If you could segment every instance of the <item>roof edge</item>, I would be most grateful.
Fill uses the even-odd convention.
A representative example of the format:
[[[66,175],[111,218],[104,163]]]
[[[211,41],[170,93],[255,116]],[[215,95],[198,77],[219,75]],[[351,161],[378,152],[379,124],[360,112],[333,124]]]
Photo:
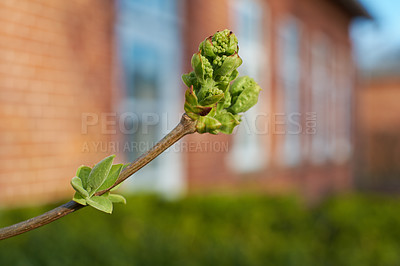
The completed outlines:
[[[369,19],[373,19],[373,17],[371,15],[365,8],[358,0],[332,0],[339,5],[343,8],[348,11],[352,18],[359,17],[363,17]]]

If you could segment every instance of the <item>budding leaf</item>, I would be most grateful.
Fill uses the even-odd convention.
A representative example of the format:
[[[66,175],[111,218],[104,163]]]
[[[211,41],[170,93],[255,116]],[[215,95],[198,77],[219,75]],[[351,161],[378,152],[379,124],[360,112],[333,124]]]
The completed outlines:
[[[107,157],[95,165],[90,173],[88,179],[88,183],[87,190],[89,193],[90,198],[100,187],[103,184],[107,177],[110,171],[115,155],[112,155]]]
[[[124,165],[122,164],[115,164],[117,165],[112,165],[112,166],[108,175],[105,181],[104,182],[97,190],[98,191],[104,190],[110,187],[115,183],[118,178],[120,173],[123,168]]]
[[[91,171],[91,168],[83,165],[79,167],[77,171],[76,176],[80,178],[81,179],[83,188],[87,189],[87,182],[89,175]]]
[[[232,97],[232,104],[228,110],[235,114],[245,112],[257,103],[258,99],[259,93],[261,89],[255,81],[251,78],[247,76],[244,76],[237,79],[231,86],[230,90]]]
[[[126,200],[122,195],[116,194],[109,194],[108,199],[113,203],[121,203],[126,204]]]
[[[198,81],[196,76],[193,70],[192,72],[191,72],[187,74],[183,74],[182,77],[183,82],[187,85],[188,88],[191,88],[193,86],[192,90],[198,87]]]
[[[215,48],[212,43],[212,38],[211,36],[207,38],[201,43],[200,42],[199,49],[203,55],[207,56],[211,58],[215,58],[216,56],[215,52]]]
[[[110,190],[110,191],[114,191],[118,189],[121,185],[123,183],[121,183],[117,185],[111,189]]]
[[[71,179],[71,184],[74,189],[80,194],[84,197],[88,197],[89,195],[89,194],[84,188],[82,184],[82,180],[78,177],[76,176]]]
[[[218,128],[218,131],[225,134],[232,134],[233,130],[236,126],[240,124],[239,118],[232,114],[233,113],[226,112],[225,113],[219,114],[215,116],[215,120],[216,119],[221,123],[221,127]]]
[[[195,54],[192,57],[191,64],[197,77],[199,81],[203,82],[204,80],[205,67],[202,60],[200,52]]]
[[[87,204],[101,211],[112,214],[113,207],[112,202],[104,195],[100,196],[96,196],[86,199]]]
[[[200,133],[204,133],[208,132],[209,133],[215,134],[218,132],[216,131],[221,125],[221,123],[219,121],[212,117],[204,116],[206,117],[200,117],[196,126],[198,132]]]
[[[76,192],[74,195],[73,200],[74,201],[82,205],[87,205],[86,199],[83,197],[82,196],[80,193]]]
[[[206,97],[202,100],[199,102],[199,104],[204,106],[211,105],[216,103],[224,97],[224,93],[221,93],[216,95],[211,95],[207,97]]]
[[[222,76],[229,75],[227,74],[231,75],[233,71],[237,68],[242,64],[242,60],[238,55],[237,53],[227,57],[222,64],[223,65],[219,68],[215,70],[214,75],[218,76],[218,75]]]

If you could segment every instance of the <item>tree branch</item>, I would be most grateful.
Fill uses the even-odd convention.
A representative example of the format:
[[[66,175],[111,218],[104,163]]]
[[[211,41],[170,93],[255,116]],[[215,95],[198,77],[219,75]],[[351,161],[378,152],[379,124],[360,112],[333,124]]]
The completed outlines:
[[[118,179],[114,185],[108,189],[97,193],[97,195],[101,195],[105,193],[128,178],[133,174],[149,163],[164,151],[178,141],[184,136],[196,132],[196,122],[184,114],[181,119],[180,123],[168,134],[147,152],[133,162],[122,171]],[[6,227],[0,229],[0,240],[6,239],[32,230],[50,223],[84,207],[86,207],[73,201],[70,201],[43,214],[25,221]]]

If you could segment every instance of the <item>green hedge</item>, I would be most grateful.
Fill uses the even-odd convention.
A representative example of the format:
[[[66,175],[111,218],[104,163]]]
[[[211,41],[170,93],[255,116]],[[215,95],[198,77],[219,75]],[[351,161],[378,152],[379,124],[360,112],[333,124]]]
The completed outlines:
[[[330,200],[315,208],[306,208],[298,201],[292,198],[284,198],[253,196],[220,196],[190,197],[173,203],[153,196],[129,197],[127,206],[117,206],[112,215],[104,214],[98,211],[86,208],[42,228],[8,240],[0,241],[0,265],[199,265],[353,265],[400,265],[400,202],[396,199],[361,196],[350,196]],[[4,226],[38,214],[51,207],[42,208],[0,211],[0,226]]]

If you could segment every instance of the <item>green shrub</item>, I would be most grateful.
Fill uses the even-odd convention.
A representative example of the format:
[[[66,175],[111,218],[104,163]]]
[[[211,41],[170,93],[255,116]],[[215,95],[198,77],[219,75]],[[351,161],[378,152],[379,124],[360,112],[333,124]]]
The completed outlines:
[[[151,196],[138,196],[128,198],[128,205],[116,207],[113,215],[104,214],[90,208],[86,208],[44,227],[28,233],[0,242],[0,265],[185,265],[364,265],[400,265],[400,203],[393,199],[359,196],[333,199],[313,209],[306,208],[298,201],[292,198],[259,196],[193,196],[177,201],[167,201]],[[0,227],[31,217],[51,207],[35,208],[6,211],[0,211]]]

